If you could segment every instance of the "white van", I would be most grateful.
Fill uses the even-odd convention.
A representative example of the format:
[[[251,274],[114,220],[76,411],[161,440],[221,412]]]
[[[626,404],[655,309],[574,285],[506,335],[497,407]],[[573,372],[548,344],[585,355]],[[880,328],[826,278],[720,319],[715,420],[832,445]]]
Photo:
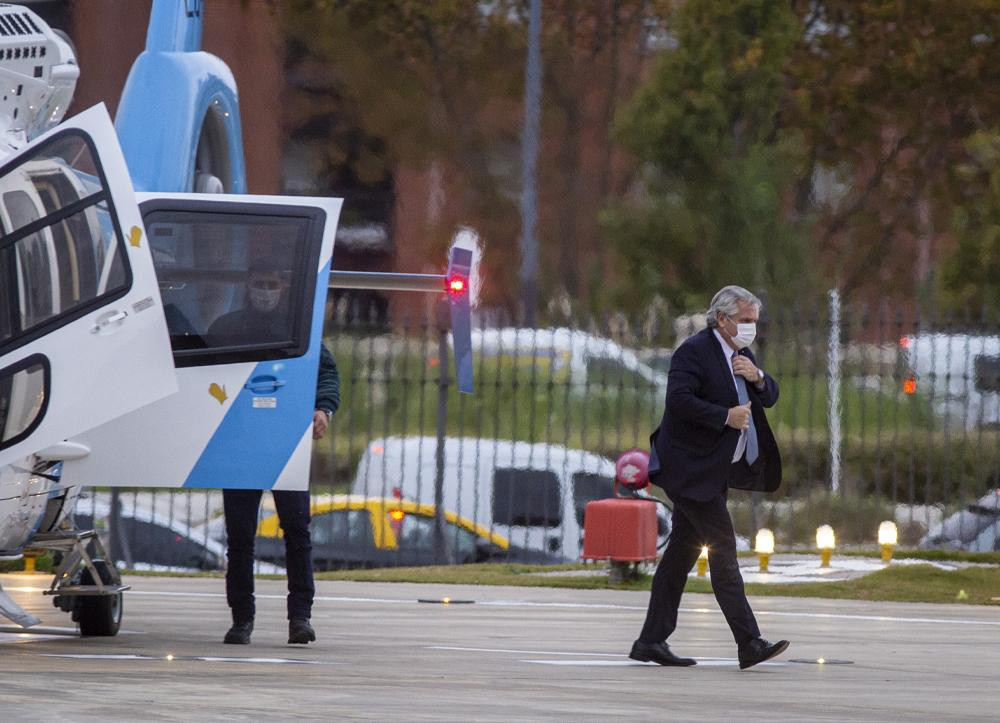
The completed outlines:
[[[899,344],[905,367],[904,390],[927,398],[946,426],[970,428],[1000,424],[1000,336],[936,333],[901,337]]]
[[[584,510],[588,501],[613,497],[614,462],[597,454],[560,445],[465,437],[445,439],[444,449],[443,507],[508,539],[512,559],[543,562],[578,561],[582,550]],[[433,437],[390,437],[371,441],[360,460],[350,493],[372,497],[394,497],[434,505],[437,439]],[[668,521],[662,507],[658,506],[661,535],[666,533]]]

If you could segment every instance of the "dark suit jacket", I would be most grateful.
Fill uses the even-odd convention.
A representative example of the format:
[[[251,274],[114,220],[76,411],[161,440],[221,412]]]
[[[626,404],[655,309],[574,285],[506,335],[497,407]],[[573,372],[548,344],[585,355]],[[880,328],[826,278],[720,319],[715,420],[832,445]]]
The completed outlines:
[[[738,396],[728,362],[712,329],[708,328],[685,340],[671,358],[664,414],[660,425],[651,437],[650,480],[664,489],[669,495],[704,501],[714,498],[728,487],[772,492],[781,482],[781,463],[779,451],[763,410],[776,404],[779,394],[777,382],[765,372],[764,387],[759,392],[754,384],[747,384],[752,416],[757,433],[759,456],[751,467],[743,460],[731,463],[741,432],[725,425],[729,409],[738,405]],[[747,348],[739,351],[757,365],[754,356]]]

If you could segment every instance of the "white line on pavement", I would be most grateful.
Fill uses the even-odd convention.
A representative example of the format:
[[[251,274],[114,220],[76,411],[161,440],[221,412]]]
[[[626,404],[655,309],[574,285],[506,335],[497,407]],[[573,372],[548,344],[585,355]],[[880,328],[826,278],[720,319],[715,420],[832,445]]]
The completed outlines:
[[[175,662],[195,661],[200,662],[242,663],[267,664],[325,665],[332,665],[338,663],[327,661],[258,657],[246,657],[184,656],[156,656],[132,654],[74,654],[38,653],[43,657],[97,660],[112,660],[133,661],[137,660]]]
[[[427,649],[434,650],[441,650],[479,652],[509,653],[518,654],[547,655],[584,656],[600,657],[620,657],[622,653],[597,653],[575,652],[544,651],[532,650],[483,648],[455,646],[427,646]]]
[[[842,613],[819,613],[788,611],[755,610],[754,615],[820,619],[949,625],[1000,626],[1000,620],[987,620],[944,618],[907,617],[882,615],[865,615]],[[540,602],[511,600],[476,601],[476,606],[560,608],[565,609],[646,611],[646,605],[641,606],[601,603]],[[380,603],[387,604],[416,604],[416,598],[379,598],[344,596],[315,596],[314,601],[321,602]],[[224,597],[225,593],[130,590],[127,595],[193,597]],[[719,614],[718,609],[681,607],[681,612]],[[283,600],[287,597],[283,594],[257,594],[257,598]]]
[[[518,661],[524,663],[559,666],[596,667],[631,666],[662,667],[653,662],[643,662],[628,660],[556,660],[529,659]],[[738,663],[737,659],[696,658],[697,666],[685,666],[692,670],[705,667],[736,667]],[[755,667],[761,667],[765,666],[778,667],[788,665],[783,662],[764,662]]]

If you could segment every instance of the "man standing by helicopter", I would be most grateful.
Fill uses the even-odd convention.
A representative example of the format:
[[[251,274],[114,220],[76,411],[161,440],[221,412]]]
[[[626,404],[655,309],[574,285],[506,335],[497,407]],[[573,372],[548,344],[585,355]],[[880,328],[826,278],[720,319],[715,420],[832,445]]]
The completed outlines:
[[[226,644],[249,644],[254,625],[255,611],[253,566],[254,547],[262,490],[224,489],[223,494],[228,550],[226,581],[227,601],[231,609],[233,623],[223,639]],[[310,495],[308,490],[273,490],[272,494],[285,541],[288,596],[289,644],[306,644],[317,639],[310,620],[315,588],[313,574],[310,530]],[[207,338],[224,345],[244,337],[251,328],[259,335],[280,326],[286,315],[287,286],[276,258],[263,258],[252,263],[247,279],[247,307],[217,318],[208,331]],[[315,406],[312,423],[313,439],[325,436],[330,420],[340,405],[339,374],[333,355],[321,344]]]

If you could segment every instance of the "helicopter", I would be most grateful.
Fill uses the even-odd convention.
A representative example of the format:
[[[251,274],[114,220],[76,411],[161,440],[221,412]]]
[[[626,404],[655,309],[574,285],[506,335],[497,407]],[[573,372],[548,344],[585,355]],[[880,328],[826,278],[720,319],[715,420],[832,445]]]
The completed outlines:
[[[328,289],[335,287],[432,292],[447,298],[454,340],[456,377],[460,391],[472,392],[470,281],[473,250],[454,245],[445,274],[418,274],[330,271],[342,199],[248,195],[237,88],[233,74],[222,60],[201,49],[205,0],[153,0],[145,47],[132,66],[113,122],[102,104],[65,119],[80,72],[70,40],[26,7],[0,4],[0,460],[0,559],[15,559],[28,550],[58,552],[53,582],[44,592],[78,624],[82,635],[116,636],[122,620],[125,584],[94,530],[74,529],[72,512],[82,486],[124,487],[308,489],[312,409]],[[262,263],[271,264],[281,295],[280,324],[234,337],[212,333],[215,320],[249,305],[249,277]],[[0,589],[0,614],[24,628],[40,622]]]

